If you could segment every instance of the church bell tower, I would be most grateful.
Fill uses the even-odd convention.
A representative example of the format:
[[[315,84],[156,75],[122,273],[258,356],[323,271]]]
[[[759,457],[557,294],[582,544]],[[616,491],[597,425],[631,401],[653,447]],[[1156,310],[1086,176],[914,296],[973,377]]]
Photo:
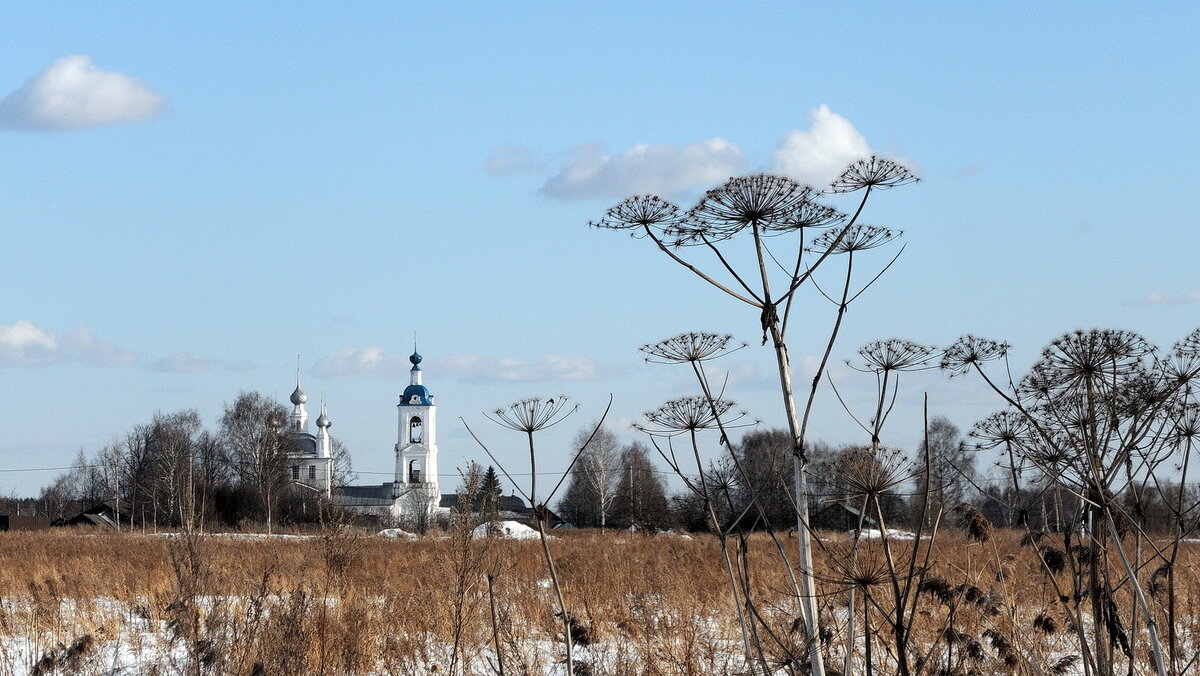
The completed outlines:
[[[430,509],[437,506],[440,495],[437,480],[436,411],[433,394],[422,384],[421,357],[415,350],[408,360],[413,364],[410,373],[410,384],[400,397],[398,407],[398,440],[395,447],[396,457],[395,478],[393,484],[393,499],[397,498],[415,491],[420,491],[426,494],[431,502]]]

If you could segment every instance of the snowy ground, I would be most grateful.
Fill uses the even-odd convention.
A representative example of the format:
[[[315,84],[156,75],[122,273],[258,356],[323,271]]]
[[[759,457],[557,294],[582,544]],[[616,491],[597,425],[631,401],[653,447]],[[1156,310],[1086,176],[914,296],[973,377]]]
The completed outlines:
[[[205,668],[196,671],[195,655],[190,654],[186,643],[173,635],[170,621],[147,619],[143,610],[109,599],[98,599],[89,604],[77,604],[65,598],[61,611],[64,617],[89,615],[91,620],[83,623],[95,629],[69,641],[35,640],[25,637],[0,635],[0,674],[7,676],[190,676],[195,673],[212,674],[227,673]],[[451,660],[451,645],[431,639],[421,652],[422,656],[409,655],[399,659],[381,660],[378,669],[359,672],[360,676],[429,675],[445,671]],[[509,653],[510,667],[529,676],[563,676],[567,673],[563,660],[563,645],[548,639],[525,641],[517,660]],[[641,673],[641,669],[631,672],[628,667],[641,661],[624,643],[612,642],[605,645],[575,646],[576,664],[586,664],[591,674],[616,674]],[[699,662],[710,666],[703,673],[734,673],[740,663],[735,644],[703,642],[704,658]],[[459,657],[469,665],[466,674],[483,676],[495,674],[496,653],[488,647],[466,647]],[[713,621],[693,617],[693,630],[703,633],[714,632]],[[248,599],[208,598],[207,604],[229,604],[246,608]],[[0,599],[0,611],[6,604],[11,611],[13,602]],[[644,618],[653,626],[652,618]]]

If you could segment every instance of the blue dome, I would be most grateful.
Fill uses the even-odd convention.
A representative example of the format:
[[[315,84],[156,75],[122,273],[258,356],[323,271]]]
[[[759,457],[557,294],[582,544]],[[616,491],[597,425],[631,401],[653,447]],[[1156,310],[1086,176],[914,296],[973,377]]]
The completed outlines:
[[[423,359],[421,355],[415,351],[409,358],[410,363],[419,368],[419,365]]]
[[[429,406],[433,405],[433,401],[432,396],[429,391],[425,386],[417,384],[412,384],[407,387],[401,396],[400,405],[416,405]]]

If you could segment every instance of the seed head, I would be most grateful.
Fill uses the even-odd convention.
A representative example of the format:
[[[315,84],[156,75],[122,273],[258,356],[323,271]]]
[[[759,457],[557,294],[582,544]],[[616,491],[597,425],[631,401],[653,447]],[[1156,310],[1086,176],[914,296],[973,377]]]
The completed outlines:
[[[764,232],[781,232],[794,230],[801,226],[789,224],[807,204],[818,196],[818,192],[787,177],[765,174],[731,178],[723,185],[708,191],[687,214],[685,219],[671,230],[676,244],[680,245],[727,239],[753,224]]]
[[[865,371],[880,373],[895,371],[918,370],[929,367],[929,362],[936,351],[933,347],[902,339],[895,338],[891,339],[874,341],[863,346],[858,351],[865,363]]]
[[[604,217],[596,221],[589,221],[589,227],[629,231],[634,236],[643,235],[646,229],[662,231],[675,225],[682,219],[682,211],[673,203],[654,195],[641,195],[628,198],[606,211]]]
[[[834,228],[826,231],[813,240],[807,250],[813,253],[822,254],[829,251],[835,254],[840,254],[871,249],[882,246],[902,235],[902,231],[892,230],[884,227],[865,225],[855,225],[845,229]]]
[[[896,449],[862,447],[845,450],[835,458],[832,469],[837,481],[846,490],[846,498],[878,497],[891,491],[903,484],[913,477],[913,467],[906,459],[901,451]]]
[[[747,415],[745,410],[725,417],[734,406],[733,402],[722,400],[713,400],[711,404],[705,397],[689,396],[668,401],[657,409],[645,413],[646,423],[634,426],[639,430],[658,436],[671,436],[696,431],[719,428],[718,422],[727,427],[736,423]]]
[[[850,165],[839,178],[832,183],[829,189],[830,193],[847,193],[870,187],[874,189],[885,189],[919,181],[918,177],[902,165],[891,160],[872,155],[870,158],[859,160]]]
[[[974,447],[978,450],[987,450],[1001,445],[1018,444],[1026,440],[1029,434],[1028,424],[1024,416],[1015,411],[1007,410],[994,413],[975,424],[968,435],[978,440]]]
[[[944,350],[939,366],[942,370],[949,371],[952,376],[967,373],[971,368],[988,361],[999,359],[1007,355],[1009,344],[975,336],[969,334],[960,338]]]
[[[689,363],[702,362],[720,357],[742,348],[746,344],[730,347],[733,336],[701,332],[691,332],[682,334],[651,344],[641,346],[639,350],[647,355],[646,361],[656,363]]]
[[[489,418],[501,425],[515,431],[530,433],[542,430],[554,426],[566,418],[579,407],[575,406],[564,412],[569,398],[563,394],[557,397],[544,400],[538,397],[525,398],[515,402],[504,408],[495,409]]]

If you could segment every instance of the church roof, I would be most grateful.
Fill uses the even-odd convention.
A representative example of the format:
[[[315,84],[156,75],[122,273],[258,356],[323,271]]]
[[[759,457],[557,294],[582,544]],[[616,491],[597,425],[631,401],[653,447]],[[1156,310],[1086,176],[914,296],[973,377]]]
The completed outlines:
[[[351,486],[343,486],[335,489],[335,501],[342,506],[389,506],[393,504],[392,491],[392,482],[379,485]]]
[[[413,384],[406,387],[401,397],[400,405],[414,405],[429,406],[433,405],[432,396],[426,386],[418,384]]]
[[[522,515],[531,513],[532,511],[521,497],[514,495],[507,496],[499,496],[497,503],[497,511],[502,512],[510,512],[516,514]],[[454,493],[442,494],[439,503],[439,507],[453,509],[458,506],[458,495]]]
[[[339,505],[347,507],[387,507],[394,504],[393,491],[393,482],[388,482],[383,484],[342,486],[335,489],[335,500]],[[520,516],[532,515],[532,511],[521,497],[513,495],[499,497],[497,507],[499,512]],[[458,504],[458,495],[454,493],[440,494],[438,508],[455,509]]]

